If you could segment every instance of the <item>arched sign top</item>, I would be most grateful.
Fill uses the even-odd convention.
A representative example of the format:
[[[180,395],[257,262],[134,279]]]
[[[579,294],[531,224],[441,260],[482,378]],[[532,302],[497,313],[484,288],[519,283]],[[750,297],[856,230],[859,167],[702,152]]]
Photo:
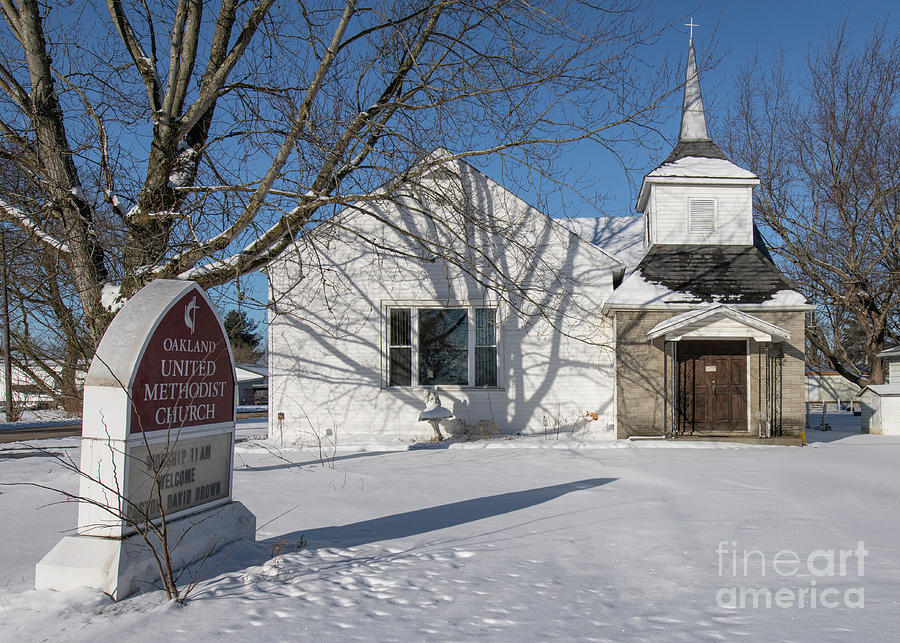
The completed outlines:
[[[205,293],[196,283],[176,280],[157,280],[140,291],[123,306],[102,339],[85,381],[85,386],[113,387],[127,391],[130,409],[127,434],[209,425],[234,421],[234,369],[229,343],[221,323]]]

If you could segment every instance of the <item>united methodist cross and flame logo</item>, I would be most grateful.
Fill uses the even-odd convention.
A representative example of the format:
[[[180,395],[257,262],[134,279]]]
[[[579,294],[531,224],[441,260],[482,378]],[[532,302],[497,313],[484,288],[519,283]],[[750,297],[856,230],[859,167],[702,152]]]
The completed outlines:
[[[186,306],[184,314],[184,322],[189,329],[192,335],[195,329],[195,325],[196,311],[198,307],[196,295]]]

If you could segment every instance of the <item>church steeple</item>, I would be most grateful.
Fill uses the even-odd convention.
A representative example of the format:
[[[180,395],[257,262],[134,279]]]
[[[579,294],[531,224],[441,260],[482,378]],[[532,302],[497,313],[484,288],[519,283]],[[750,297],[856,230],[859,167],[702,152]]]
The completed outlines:
[[[647,243],[651,245],[673,245],[684,244],[749,246],[753,244],[752,201],[752,188],[760,183],[753,173],[734,164],[710,138],[706,123],[693,41],[690,37],[687,63],[679,140],[663,163],[645,176],[638,196],[637,211],[645,214]],[[688,27],[696,27],[692,20]]]
[[[689,49],[684,90],[683,104],[679,142],[698,141],[709,141],[706,125],[698,73],[696,66],[696,60],[692,37],[689,42]]]

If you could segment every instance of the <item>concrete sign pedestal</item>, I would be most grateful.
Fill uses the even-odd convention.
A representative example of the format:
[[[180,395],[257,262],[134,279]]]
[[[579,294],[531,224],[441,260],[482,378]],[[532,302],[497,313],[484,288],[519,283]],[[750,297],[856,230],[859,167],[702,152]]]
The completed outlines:
[[[157,552],[161,550],[147,524],[165,521],[174,568],[183,566],[237,540],[255,538],[255,518],[242,504],[231,501],[235,412],[235,370],[226,334],[204,291],[192,281],[157,280],[138,292],[118,313],[100,343],[85,382],[78,522],[77,535],[63,538],[36,567],[35,587],[62,590],[83,586],[96,587],[118,599],[140,590],[160,586],[159,569],[141,533],[148,534]]]

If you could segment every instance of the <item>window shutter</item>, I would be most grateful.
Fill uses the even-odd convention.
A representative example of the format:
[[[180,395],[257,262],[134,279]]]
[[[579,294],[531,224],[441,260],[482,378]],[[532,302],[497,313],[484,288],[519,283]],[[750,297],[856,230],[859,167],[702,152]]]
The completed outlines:
[[[689,232],[714,232],[716,228],[716,203],[715,199],[705,199],[691,198],[689,201]]]

